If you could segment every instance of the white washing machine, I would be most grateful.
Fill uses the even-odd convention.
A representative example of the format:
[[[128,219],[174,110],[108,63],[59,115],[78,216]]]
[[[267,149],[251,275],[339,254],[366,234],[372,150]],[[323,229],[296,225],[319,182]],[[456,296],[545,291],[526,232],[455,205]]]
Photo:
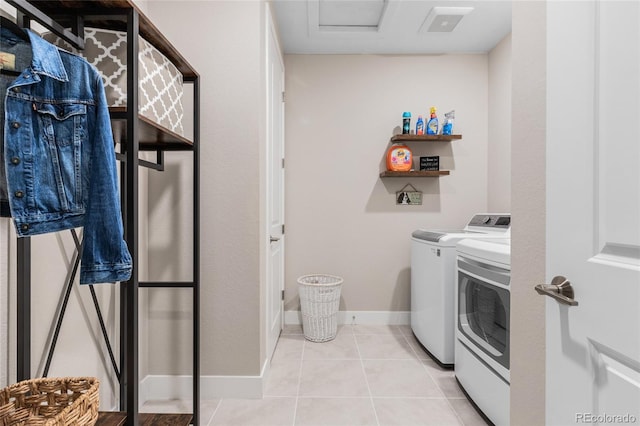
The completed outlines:
[[[412,233],[411,260],[411,326],[415,336],[437,362],[444,366],[452,366],[454,362],[455,319],[454,300],[456,281],[456,244],[461,240],[467,238],[503,238],[510,235],[510,214],[476,214],[464,228],[459,230],[417,230]]]
[[[456,311],[457,320],[455,350],[455,374],[458,381],[469,397],[489,420],[498,426],[509,424],[510,382],[510,239],[464,239],[457,244],[458,281],[456,295],[457,302]]]

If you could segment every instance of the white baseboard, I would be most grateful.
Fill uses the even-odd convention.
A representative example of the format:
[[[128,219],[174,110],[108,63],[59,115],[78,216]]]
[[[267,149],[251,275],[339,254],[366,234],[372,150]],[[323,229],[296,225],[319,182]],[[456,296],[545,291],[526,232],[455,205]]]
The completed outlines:
[[[139,401],[141,405],[148,401],[153,400],[192,399],[192,377],[180,375],[179,376],[163,375],[147,375],[140,381],[139,392]]]
[[[263,391],[265,380],[268,375],[270,362],[265,361],[260,376],[200,376],[200,399],[234,398],[253,399],[259,399],[263,397]],[[146,401],[159,400],[191,400],[193,393],[192,375],[148,375],[140,381],[139,398],[141,407]]]
[[[338,311],[338,324],[382,325],[410,325],[410,311]],[[302,324],[301,315],[301,311],[284,311],[284,322],[288,325],[297,325]]]

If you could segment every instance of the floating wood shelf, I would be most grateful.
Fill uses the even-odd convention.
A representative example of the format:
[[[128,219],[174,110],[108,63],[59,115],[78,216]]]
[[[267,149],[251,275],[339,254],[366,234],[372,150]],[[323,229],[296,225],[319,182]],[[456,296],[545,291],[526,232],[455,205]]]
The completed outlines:
[[[402,142],[449,142],[449,141],[461,139],[463,135],[426,135],[404,134],[399,134],[391,137],[391,143]],[[405,172],[391,171],[384,171],[379,174],[380,178],[387,177],[437,177],[449,175],[451,171],[447,170],[426,171],[420,170],[414,170]]]
[[[436,177],[449,175],[451,171],[445,170],[441,170],[437,171],[384,171],[380,173],[380,177]]]
[[[139,422],[141,426],[187,426],[192,423],[192,414],[161,414],[139,413]],[[100,412],[95,426],[122,426],[126,424],[127,414],[124,412]]]
[[[426,135],[404,134],[399,134],[391,137],[391,142],[413,142],[417,141],[430,142],[447,142],[453,140],[457,140],[462,138],[462,135]]]

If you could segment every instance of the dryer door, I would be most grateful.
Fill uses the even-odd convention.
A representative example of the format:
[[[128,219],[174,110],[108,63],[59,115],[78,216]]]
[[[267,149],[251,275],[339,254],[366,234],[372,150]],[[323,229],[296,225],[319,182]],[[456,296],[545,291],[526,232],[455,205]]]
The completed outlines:
[[[510,296],[508,288],[509,280],[509,270],[504,270],[460,257],[458,261],[458,330],[474,345],[471,349],[483,358],[490,358],[508,370],[510,366],[509,347],[509,328]]]

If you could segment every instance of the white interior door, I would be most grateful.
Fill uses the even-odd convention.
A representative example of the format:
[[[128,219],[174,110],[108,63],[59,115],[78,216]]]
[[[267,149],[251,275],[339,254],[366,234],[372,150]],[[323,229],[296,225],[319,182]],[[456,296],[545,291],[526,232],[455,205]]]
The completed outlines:
[[[562,275],[571,282],[579,306],[567,306],[550,297],[546,300],[546,425],[640,423],[640,4],[635,1],[547,2],[547,279]]]
[[[285,248],[284,231],[284,75],[284,65],[276,34],[272,24],[272,17],[267,7],[267,82],[268,86],[267,105],[268,114],[267,119],[268,132],[267,155],[267,179],[268,183],[267,194],[267,219],[270,241],[269,246],[267,304],[267,351],[269,358],[274,350],[282,327],[284,279],[284,252]]]

